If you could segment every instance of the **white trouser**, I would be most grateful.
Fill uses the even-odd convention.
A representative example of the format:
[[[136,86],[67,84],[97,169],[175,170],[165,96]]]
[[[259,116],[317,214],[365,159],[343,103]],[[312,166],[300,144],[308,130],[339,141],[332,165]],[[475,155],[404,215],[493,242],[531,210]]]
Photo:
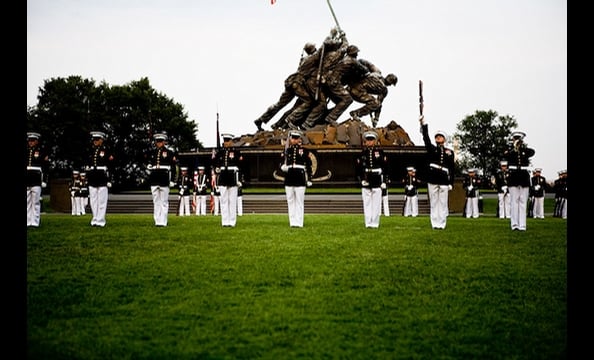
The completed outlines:
[[[108,190],[107,186],[93,187],[95,186],[89,186],[89,197],[90,205],[92,213],[91,225],[103,227],[106,223],[106,213],[108,198]]]
[[[168,222],[169,198],[170,187],[165,186],[152,185],[151,189],[153,204],[153,214],[154,222],[156,226],[167,226]]]
[[[243,196],[238,196],[237,199],[237,214],[238,216],[242,216],[243,214],[243,199],[242,201]]]
[[[382,196],[382,203],[384,216],[390,216],[389,202],[389,198],[388,195],[384,195],[386,196]]]
[[[76,197],[79,215],[85,215],[86,213],[86,205],[87,197],[79,196]]]
[[[178,215],[181,216],[190,216],[191,214],[190,200],[190,196],[188,195],[184,195],[186,196],[181,196],[181,198],[179,204]]]
[[[533,218],[539,218],[543,219],[544,217],[544,201],[545,197],[544,196],[542,197],[534,197],[533,210]]]
[[[465,207],[465,212],[466,218],[478,218],[479,216],[479,195],[477,190],[476,192],[476,196],[471,198],[467,198],[466,200]]]
[[[362,188],[362,195],[364,215],[365,225],[368,228],[378,228],[380,223],[380,218],[382,202],[382,189],[378,187],[376,188]]]
[[[445,229],[447,222],[447,218],[449,214],[448,202],[449,194],[449,185],[444,185],[434,184],[428,183],[427,186],[430,203],[430,216],[432,227],[440,229]]]
[[[403,215],[406,217],[414,217],[418,216],[418,195],[413,195],[415,196],[405,196],[404,210]]]
[[[288,209],[288,213],[289,221],[291,227],[303,227],[304,219],[304,203],[306,187],[304,186],[285,186],[285,191]]]
[[[511,216],[511,209],[510,196],[508,192],[503,192],[505,193],[498,193],[498,200],[499,218],[508,218],[508,220]]]
[[[214,195],[212,196],[213,202],[213,209],[210,210],[213,212],[213,215],[219,215],[220,213],[220,195]]]
[[[220,186],[220,210],[221,214],[222,226],[229,226],[233,227],[236,225],[237,211],[237,198],[238,186]]]
[[[79,215],[77,198],[74,196],[72,194],[70,198],[71,202],[71,215]]]
[[[562,207],[561,210],[561,216],[563,219],[567,219],[567,201],[566,197],[563,201]]]
[[[207,207],[206,207],[208,195],[197,195],[196,197],[197,201],[196,206],[196,215],[203,215],[203,216],[207,214],[206,211]]]
[[[76,216],[85,214],[84,202],[84,198],[79,196],[71,196],[71,214]]]
[[[510,196],[510,204],[511,226],[512,230],[518,229],[524,231],[526,230],[527,204],[529,193],[529,187],[514,186],[508,188]]]
[[[41,203],[41,196],[42,190],[41,186],[34,186],[30,187],[27,187],[27,226],[33,226],[37,227],[40,225]]]

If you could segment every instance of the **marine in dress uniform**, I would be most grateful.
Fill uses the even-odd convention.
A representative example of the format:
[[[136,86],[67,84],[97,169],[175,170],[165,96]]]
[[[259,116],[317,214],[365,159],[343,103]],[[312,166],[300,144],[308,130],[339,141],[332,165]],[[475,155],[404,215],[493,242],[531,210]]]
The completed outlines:
[[[220,150],[216,152],[214,160],[215,170],[218,180],[218,189],[220,192],[220,207],[222,227],[235,227],[237,218],[237,203],[238,189],[242,184],[242,175],[243,157],[238,149],[233,146],[233,134],[226,133],[221,135],[223,142],[223,146]]]
[[[88,206],[89,200],[89,194],[88,181],[85,172],[80,172],[80,176],[81,186],[79,194],[80,194],[81,202],[81,209],[82,215],[86,215],[86,207]]]
[[[447,139],[445,132],[441,131],[437,131],[434,135],[435,145],[432,144],[428,131],[428,124],[425,123],[424,116],[420,116],[419,120],[421,125],[421,130],[429,164],[427,175],[427,187],[430,204],[430,218],[433,229],[445,229],[449,212],[448,204],[449,198],[449,191],[453,189],[455,164],[454,153],[452,149],[444,147]]]
[[[219,177],[214,168],[211,171],[211,185],[210,208],[210,212],[215,216],[220,215],[220,191],[218,183]]]
[[[418,217],[418,188],[422,185],[422,181],[416,176],[416,168],[412,167],[406,167],[407,175],[403,178],[402,183],[404,187],[404,196],[405,194],[403,209],[403,216],[408,217]]]
[[[155,146],[150,152],[145,155],[148,161],[147,169],[149,170],[149,181],[153,203],[153,214],[154,222],[157,227],[164,227],[168,225],[169,198],[170,188],[175,186],[177,175],[177,160],[175,151],[167,147],[166,144],[168,137],[166,133],[160,132],[153,136]]]
[[[211,186],[211,180],[209,176],[205,173],[205,166],[198,166],[197,170],[194,171],[194,177],[193,182],[195,202],[195,214],[199,216],[203,216],[207,215],[207,200],[209,197],[208,191]]]
[[[106,226],[106,214],[108,199],[108,188],[111,187],[110,177],[111,169],[113,163],[114,157],[109,148],[104,143],[106,136],[105,132],[97,131],[91,131],[92,145],[85,169],[87,176],[89,188],[89,199],[92,215],[91,226],[102,227]]]
[[[529,171],[530,159],[535,154],[535,150],[527,147],[524,141],[525,133],[520,131],[516,131],[511,134],[512,145],[504,151],[503,157],[508,163],[509,172],[508,181],[508,189],[510,196],[510,219],[511,229],[515,231],[526,231],[527,206],[529,193],[531,175]]]
[[[41,135],[36,132],[27,132],[26,176],[25,178],[26,186],[27,216],[27,227],[40,227],[41,203],[42,188],[45,188],[47,184],[47,178],[49,171],[49,158],[39,143]]]
[[[508,169],[508,165],[507,161],[503,160],[500,163],[500,167],[499,171],[495,174],[492,180],[497,191],[498,203],[497,212],[497,216],[501,219],[505,218],[510,220],[511,216],[510,198],[509,194],[507,181],[509,174]]]
[[[181,167],[180,169],[181,173],[179,177],[177,182],[179,201],[178,216],[191,216],[191,206],[190,201],[192,197],[192,189],[193,191],[192,179],[188,173],[188,167]]]
[[[558,172],[559,176],[554,182],[553,190],[555,194],[555,198],[554,217],[559,217],[567,220],[567,170],[562,170]]]
[[[541,175],[543,169],[539,168],[535,168],[533,172],[531,179],[530,191],[531,201],[530,207],[532,217],[536,219],[544,219],[544,202],[546,191],[547,183],[545,177]]]
[[[68,185],[71,198],[71,215],[75,216],[79,216],[83,214],[82,206],[82,198],[80,192],[82,183],[80,177],[80,172],[73,169],[70,181]]]
[[[363,134],[364,142],[364,147],[359,155],[356,159],[356,174],[361,186],[364,215],[364,220],[366,228],[379,228],[382,202],[382,189],[386,187],[386,183],[389,179],[388,160],[382,149],[376,146],[378,135],[373,131],[368,131]]]
[[[289,144],[281,155],[281,162],[280,169],[285,173],[284,180],[285,191],[288,208],[289,225],[292,227],[303,227],[304,219],[304,204],[306,187],[312,186],[311,178],[312,176],[312,163],[309,150],[302,146],[302,133],[296,129],[289,131]]]
[[[476,175],[476,169],[468,169],[468,173],[463,180],[463,188],[465,192],[466,199],[464,213],[466,218],[479,218],[479,188],[481,181]]]

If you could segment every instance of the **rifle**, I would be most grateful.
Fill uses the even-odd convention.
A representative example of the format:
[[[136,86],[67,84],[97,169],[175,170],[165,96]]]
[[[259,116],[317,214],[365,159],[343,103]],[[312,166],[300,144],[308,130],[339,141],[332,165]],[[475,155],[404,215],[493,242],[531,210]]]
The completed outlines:
[[[285,141],[284,148],[284,156],[283,154],[284,160],[284,165],[287,165],[287,150],[289,146],[290,138],[290,131],[291,130],[287,131],[287,137]]]
[[[419,80],[419,106],[420,116],[423,116],[424,103],[423,94],[423,84],[422,80]],[[423,134],[423,125],[421,125],[420,128],[420,133]]]
[[[561,217],[561,212],[563,204],[564,198],[558,197],[555,199],[555,203],[553,215],[555,217]]]
[[[220,140],[219,125],[219,117],[218,106],[217,104],[216,121],[216,144],[217,152],[220,150],[221,146]]]
[[[530,196],[528,200],[528,204],[527,209],[528,211],[527,216],[529,217],[533,217],[534,211],[535,202],[535,198],[534,196]]]

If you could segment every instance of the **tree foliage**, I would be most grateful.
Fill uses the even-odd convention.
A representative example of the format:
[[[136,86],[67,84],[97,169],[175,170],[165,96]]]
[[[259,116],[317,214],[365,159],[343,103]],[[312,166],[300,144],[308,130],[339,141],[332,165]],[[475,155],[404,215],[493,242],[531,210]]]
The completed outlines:
[[[89,132],[96,130],[104,131],[107,135],[106,144],[111,147],[115,155],[115,166],[114,183],[124,188],[135,187],[145,179],[146,175],[143,169],[143,154],[153,145],[152,134],[158,131],[167,131],[169,138],[169,146],[178,151],[190,151],[204,148],[197,138],[197,123],[188,120],[188,116],[181,105],[154,90],[146,77],[122,86],[111,86],[103,82],[97,85],[94,80],[84,79],[79,76],[72,76],[65,78],[54,78],[44,81],[44,85],[39,90],[38,105],[27,109],[27,130],[41,132],[43,144],[49,152],[52,171],[50,175],[56,177],[69,177],[72,169],[80,169],[85,163],[87,153],[91,145]]]
[[[477,110],[473,115],[468,115],[457,124],[456,131],[454,135],[459,147],[460,155],[457,160],[458,164],[458,168],[466,169],[471,167],[480,170],[484,175],[493,174],[499,169],[499,162],[504,151],[508,146],[508,140],[513,129],[517,127],[517,122],[511,115],[499,116],[495,110],[481,111]]]

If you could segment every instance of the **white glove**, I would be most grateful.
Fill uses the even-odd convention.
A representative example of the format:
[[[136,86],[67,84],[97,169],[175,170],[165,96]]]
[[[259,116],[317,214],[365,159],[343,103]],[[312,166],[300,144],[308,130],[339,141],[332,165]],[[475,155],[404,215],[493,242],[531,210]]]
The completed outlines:
[[[106,186],[109,188],[113,187],[112,186],[112,183],[111,182],[107,182]]]
[[[145,167],[149,170],[152,170],[153,168],[154,167],[150,164],[149,164]]]
[[[537,185],[533,188],[537,191],[540,189],[540,185]]]
[[[42,188],[46,188],[47,186],[48,185],[44,182],[42,182],[41,185]]]
[[[71,192],[71,197],[74,197],[75,195],[75,191],[71,191],[70,194]]]
[[[424,120],[424,116],[422,115],[419,116],[419,121],[421,125],[424,125],[425,124]]]
[[[362,179],[361,184],[363,187],[369,186],[369,182],[365,180],[363,180]]]
[[[408,185],[406,186],[407,190],[412,190],[413,188],[413,186],[412,185]]]
[[[220,167],[216,167],[215,169],[215,173],[218,173],[216,174],[220,173],[221,169],[220,171]]]
[[[175,185],[175,183],[171,181],[169,183],[169,187],[174,187]]]
[[[283,172],[287,172],[289,168],[288,165],[284,164],[282,165],[280,166],[282,167],[280,167]]]
[[[310,181],[307,181],[306,183],[307,187],[310,187],[314,184]]]
[[[453,188],[452,185],[448,185],[448,189],[450,192]]]
[[[380,188],[382,189],[386,189],[386,187],[387,187],[385,183],[381,183]]]
[[[502,188],[501,188],[503,192],[507,192],[508,188],[507,186],[502,186]]]
[[[470,191],[472,191],[473,187],[472,185],[469,185],[467,189]]]
[[[243,184],[239,181],[237,181],[236,185],[239,187],[243,186],[241,185]]]

